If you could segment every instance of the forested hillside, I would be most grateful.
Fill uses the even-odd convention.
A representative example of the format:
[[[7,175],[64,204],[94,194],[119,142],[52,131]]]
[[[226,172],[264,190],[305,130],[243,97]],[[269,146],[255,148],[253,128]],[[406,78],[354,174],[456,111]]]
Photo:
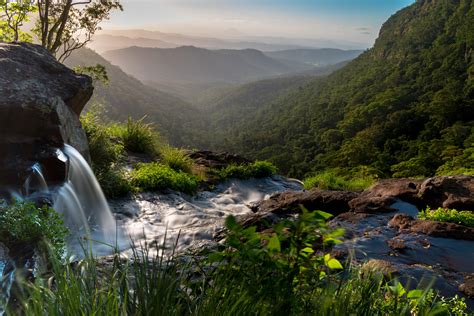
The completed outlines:
[[[474,6],[473,0],[419,0],[414,4],[398,12],[385,23],[373,48],[367,51],[343,68],[328,77],[297,88],[284,96],[261,107],[224,136],[230,141],[221,143],[218,147],[245,154],[254,158],[269,159],[276,163],[284,173],[296,176],[332,167],[353,168],[364,165],[384,176],[427,176],[437,173],[472,172],[474,168]],[[220,118],[225,126],[227,118]]]
[[[107,118],[114,120],[121,121],[125,120],[130,116],[137,119],[147,115],[147,121],[153,122],[157,129],[172,143],[176,145],[181,145],[195,141],[194,137],[190,135],[190,130],[199,130],[194,124],[199,123],[200,113],[188,103],[170,94],[155,89],[145,85],[138,80],[126,74],[118,67],[111,64],[95,52],[89,49],[81,49],[73,54],[66,62],[68,66],[72,67],[81,66],[89,66],[99,64],[105,66],[109,79],[108,85],[96,81],[93,100],[88,104],[95,104],[99,103],[105,106],[105,113]],[[189,128],[192,124],[193,128]]]
[[[344,61],[351,60],[355,58],[364,51],[358,50],[345,50],[329,48],[323,48],[321,49],[296,49],[279,51],[271,52],[266,52],[265,54],[273,58],[284,60],[294,61],[304,63],[310,64],[318,66],[324,66],[336,64]]]

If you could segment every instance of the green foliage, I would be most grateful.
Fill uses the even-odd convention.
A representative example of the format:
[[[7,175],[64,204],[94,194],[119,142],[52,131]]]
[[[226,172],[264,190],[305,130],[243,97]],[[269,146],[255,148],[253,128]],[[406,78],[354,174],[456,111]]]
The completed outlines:
[[[52,275],[39,275],[33,283],[23,282],[24,298],[19,302],[20,310],[7,311],[9,315],[64,315],[76,314],[78,310],[88,315],[328,315],[447,315],[466,316],[467,310],[465,302],[457,297],[447,299],[439,296],[432,290],[415,289],[410,291],[395,280],[387,281],[379,274],[369,275],[354,268],[347,268],[346,272],[340,272],[343,265],[325,252],[325,247],[338,241],[343,232],[329,230],[325,223],[331,215],[321,212],[304,212],[296,221],[285,221],[266,233],[259,233],[253,228],[243,228],[232,218],[227,219],[228,236],[223,248],[194,256],[193,262],[176,257],[173,250],[167,251],[167,245],[146,244],[140,248],[133,247],[131,258],[126,260],[117,252],[109,263],[88,256],[82,261],[67,264],[52,258]]]
[[[474,58],[472,54],[474,39],[474,4],[469,1],[417,1],[408,7],[396,13],[385,23],[373,48],[368,50],[343,68],[324,78],[315,79],[283,93],[279,98],[266,101],[254,108],[246,108],[244,102],[224,97],[218,104],[229,104],[227,116],[224,107],[219,110],[219,120],[209,133],[210,143],[216,148],[243,154],[251,158],[269,160],[276,164],[283,174],[295,177],[310,176],[312,171],[333,168],[352,168],[359,165],[367,165],[381,171],[386,176],[406,177],[429,176],[436,174],[472,173],[474,166],[473,150],[474,138]],[[238,107],[245,109],[245,119],[235,119]],[[255,97],[250,94],[239,96],[239,100]]]
[[[314,188],[328,190],[362,190],[367,188],[374,184],[377,178],[375,175],[371,174],[356,173],[352,175],[350,171],[333,169],[331,170],[327,170],[314,176],[307,178],[303,181],[305,189],[309,190]]]
[[[192,194],[196,192],[198,188],[198,182],[197,178],[182,171],[178,171],[174,170],[168,166],[158,163],[141,163],[143,164],[138,164],[131,174],[131,184],[144,191],[153,191],[166,189],[170,189]]]
[[[30,34],[22,30],[23,26],[30,21],[30,14],[35,12],[38,10],[31,1],[14,1],[0,0],[0,41],[9,42],[17,41],[28,42],[32,42],[33,38]]]
[[[176,148],[168,145],[165,145],[160,148],[161,161],[168,166],[174,170],[179,171],[183,171],[189,173],[192,171],[193,161],[186,153],[183,149]]]
[[[418,217],[423,220],[429,220],[445,222],[449,222],[471,227],[474,227],[474,213],[469,211],[458,211],[454,209],[448,209],[440,208],[433,210],[428,207],[428,208],[419,212]]]
[[[157,150],[157,146],[159,142],[159,135],[153,128],[151,124],[145,123],[145,117],[138,120],[134,120],[129,117],[125,126],[118,126],[118,133],[126,149],[132,152],[138,153],[155,154]]]
[[[117,198],[126,196],[130,193],[134,191],[134,189],[130,182],[127,175],[119,168],[114,168],[116,169],[102,171],[96,175],[98,180],[105,195],[109,198]]]
[[[77,66],[73,68],[75,72],[83,74],[85,74],[91,77],[94,81],[104,83],[102,84],[108,85],[109,81],[109,79],[106,68],[102,65],[101,64],[97,64],[94,66]]]
[[[12,249],[19,246],[26,245],[38,248],[44,247],[46,243],[50,243],[54,251],[58,256],[62,255],[65,249],[65,239],[68,231],[64,224],[63,220],[55,210],[49,207],[45,206],[38,208],[34,203],[28,202],[13,201],[10,205],[3,202],[0,206],[0,241]]]
[[[92,110],[81,116],[81,122],[89,142],[89,146],[92,162],[92,166],[96,172],[105,172],[110,170],[118,162],[122,155],[124,148],[119,138],[110,133],[110,131],[106,125],[100,122],[99,114],[96,110]]]
[[[218,174],[221,179],[236,178],[242,179],[257,178],[269,177],[277,172],[277,168],[271,163],[266,161],[257,161],[250,164],[242,165],[238,165],[232,164],[218,171]]]

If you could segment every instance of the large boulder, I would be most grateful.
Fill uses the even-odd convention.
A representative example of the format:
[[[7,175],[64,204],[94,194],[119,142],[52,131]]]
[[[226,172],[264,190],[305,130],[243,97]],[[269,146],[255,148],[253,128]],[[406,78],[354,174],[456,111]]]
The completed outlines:
[[[459,176],[439,177],[435,177],[427,179],[420,185],[418,195],[425,205],[432,207],[440,207],[453,209],[474,211],[474,176],[469,176],[457,175]]]
[[[23,184],[35,163],[39,163],[45,171],[46,180],[52,182],[64,181],[66,173],[66,165],[58,157],[58,149],[69,143],[85,156],[89,156],[87,139],[79,120],[79,115],[85,105],[92,95],[93,91],[92,81],[90,77],[78,74],[60,63],[45,49],[37,45],[22,43],[0,43],[0,189],[3,190],[7,187],[16,190]]]

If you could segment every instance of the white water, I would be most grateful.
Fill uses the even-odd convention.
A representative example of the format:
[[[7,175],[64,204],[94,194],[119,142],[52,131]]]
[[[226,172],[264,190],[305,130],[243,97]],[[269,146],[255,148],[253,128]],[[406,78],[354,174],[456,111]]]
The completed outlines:
[[[269,197],[273,193],[291,190],[302,190],[301,184],[281,177],[276,176],[271,178],[242,180],[233,179],[218,185],[215,190],[200,192],[192,197],[177,192],[163,193],[143,193],[133,198],[111,201],[112,209],[116,214],[122,227],[133,241],[140,242],[146,241],[150,245],[156,242],[162,246],[164,237],[167,236],[166,245],[169,249],[177,245],[177,251],[182,251],[191,248],[197,248],[213,244],[213,235],[222,228],[226,217],[230,215],[238,216],[252,213],[250,206],[254,203]]]
[[[115,246],[121,247],[123,243],[121,233],[117,231],[117,226],[106,199],[101,188],[90,167],[87,162],[78,151],[67,144],[63,150],[69,161],[68,180],[58,191],[55,198],[53,207],[58,213],[62,214],[66,224],[71,231],[71,235],[68,245],[70,251],[78,256],[82,254],[82,245],[87,248],[91,247],[95,255],[99,255],[111,252]],[[81,237],[85,238],[87,241],[85,244]]]

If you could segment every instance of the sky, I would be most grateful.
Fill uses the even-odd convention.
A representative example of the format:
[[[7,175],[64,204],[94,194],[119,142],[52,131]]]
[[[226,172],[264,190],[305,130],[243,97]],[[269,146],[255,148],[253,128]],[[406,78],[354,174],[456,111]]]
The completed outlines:
[[[166,32],[224,38],[242,38],[256,36],[263,36],[316,39],[329,39],[337,41],[348,41],[361,44],[368,47],[374,42],[384,21],[398,10],[414,2],[416,0],[122,0],[124,11],[114,13],[109,21],[103,25],[103,29],[134,29],[141,28]]]

